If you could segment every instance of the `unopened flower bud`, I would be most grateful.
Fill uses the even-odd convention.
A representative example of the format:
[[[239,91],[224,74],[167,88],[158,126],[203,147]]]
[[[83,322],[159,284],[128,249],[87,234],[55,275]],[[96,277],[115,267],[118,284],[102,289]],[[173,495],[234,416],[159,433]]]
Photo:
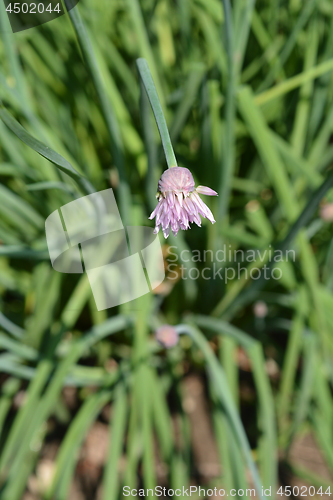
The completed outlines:
[[[268,310],[266,303],[262,301],[257,301],[254,305],[253,309],[254,313],[254,315],[258,318],[263,318],[267,316]]]
[[[166,348],[170,348],[178,344],[179,336],[176,330],[173,326],[169,325],[163,325],[157,329],[155,333],[155,337],[158,343],[164,347]]]

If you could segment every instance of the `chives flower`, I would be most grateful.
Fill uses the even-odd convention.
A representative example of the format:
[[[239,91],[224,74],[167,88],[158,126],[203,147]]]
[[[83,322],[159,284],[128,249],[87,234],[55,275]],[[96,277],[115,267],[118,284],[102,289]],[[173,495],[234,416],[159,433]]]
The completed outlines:
[[[161,227],[165,238],[168,238],[171,229],[175,237],[180,229],[185,230],[190,229],[190,223],[195,222],[200,228],[201,224],[201,220],[200,216],[205,217],[213,223],[216,223],[211,211],[201,199],[199,194],[214,196],[218,194],[215,191],[207,187],[199,186],[195,189],[195,185],[193,177],[191,173],[187,168],[179,167],[173,167],[163,172],[158,184],[158,192],[156,196],[158,200],[158,204],[148,219],[156,217],[154,234],[158,233]]]
[[[179,336],[176,330],[173,326],[169,325],[162,325],[156,330],[155,335],[157,342],[165,348],[169,348],[173,347],[178,343],[179,337]]]
[[[268,313],[268,309],[266,303],[263,301],[256,301],[253,308],[254,314],[257,318],[262,318],[266,317]]]

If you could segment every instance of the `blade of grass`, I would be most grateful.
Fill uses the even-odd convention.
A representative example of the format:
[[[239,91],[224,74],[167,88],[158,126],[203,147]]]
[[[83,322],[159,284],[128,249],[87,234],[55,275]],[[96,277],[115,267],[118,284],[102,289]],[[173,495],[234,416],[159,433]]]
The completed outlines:
[[[0,478],[4,476],[4,474],[8,472],[9,464],[14,458],[21,443],[23,435],[26,435],[26,423],[31,421],[32,418],[35,413],[38,400],[52,369],[52,363],[46,359],[40,362],[37,368],[35,376],[32,383],[28,386],[26,403],[19,410],[2,451],[0,459]]]
[[[310,99],[313,92],[314,82],[313,80],[302,85],[300,92],[300,96],[297,107],[295,117],[294,124],[291,136],[291,143],[296,153],[301,156],[303,154],[306,138],[307,129],[308,129],[310,109]],[[316,18],[315,18],[310,27],[309,32],[309,42],[307,45],[304,60],[304,72],[310,69],[315,65],[317,54],[319,39],[318,24]]]
[[[227,84],[225,100],[225,129],[224,146],[222,162],[220,174],[219,185],[218,218],[222,221],[224,221],[228,211],[230,198],[232,180],[234,173],[235,149],[235,127],[236,105],[236,79],[234,59],[234,35],[231,5],[229,0],[222,0],[224,13],[224,24],[228,71],[227,76]]]
[[[312,80],[313,80],[326,73],[332,71],[333,67],[333,59],[329,59],[329,60],[286,80],[270,89],[259,94],[255,97],[255,101],[258,106],[261,106],[272,100],[284,95],[289,92],[295,89]]]
[[[145,488],[154,490],[157,483],[155,468],[155,460],[153,434],[153,405],[151,391],[146,390],[149,386],[151,375],[151,368],[146,364],[139,369],[138,377],[140,380],[142,412],[142,436],[144,449],[143,450],[143,458],[142,462],[143,468],[143,481]]]
[[[190,315],[185,318],[194,323],[201,328],[206,328],[212,331],[222,335],[226,335],[230,337],[245,348],[249,348],[255,344],[256,340],[241,330],[225,321],[220,319],[208,316],[198,315]]]
[[[36,360],[38,357],[38,351],[31,347],[27,345],[22,344],[16,341],[9,338],[0,332],[0,348],[9,351],[17,356],[27,360]]]
[[[74,473],[78,450],[89,428],[92,424],[101,410],[110,400],[113,392],[109,389],[98,392],[87,398],[75,417],[68,430],[59,450],[56,460],[56,468],[52,483],[46,495],[47,500],[53,498],[57,500],[66,500],[68,497],[68,492],[71,480]]]
[[[278,74],[281,68],[284,66],[296,44],[298,36],[309,19],[313,12],[317,4],[317,0],[310,0],[304,4],[304,6],[293,27],[293,29],[279,56],[278,56],[275,64],[268,74],[265,79],[259,87],[258,92],[260,92],[271,85]]]
[[[145,90],[142,80],[140,80],[140,112],[147,158],[148,166],[146,177],[145,185],[147,201],[150,210],[153,211],[156,203],[156,195],[158,183],[158,175],[156,166],[158,165],[158,155],[157,144],[153,127],[152,126],[152,119],[148,96]]]
[[[213,312],[214,315],[218,316],[224,313],[225,309],[229,308],[226,318],[232,317],[240,307],[253,300],[254,294],[258,292],[266,283],[266,281],[262,275],[256,282],[252,282],[250,286],[241,293],[240,292],[242,288],[246,285],[247,280],[239,281],[228,290],[228,296],[225,296],[216,307]],[[278,249],[284,252],[288,249],[302,227],[307,225],[325,194],[333,185],[333,174],[330,174],[312,195],[308,202],[299,216],[290,229],[287,235],[282,242],[272,246],[276,249]]]
[[[251,92],[249,88],[245,87],[238,93],[238,99],[240,111],[247,125],[249,131],[252,136],[265,167],[268,175],[275,189],[280,202],[286,216],[291,221],[295,218],[297,211],[297,207],[293,193],[284,165],[272,143],[270,133],[263,116],[256,104]]]
[[[230,390],[237,408],[239,407],[239,378],[238,367],[235,361],[237,353],[237,344],[233,338],[226,336],[224,338],[220,338],[219,347],[219,355],[220,361],[225,371]]]
[[[21,328],[8,319],[1,311],[0,313],[0,326],[6,331],[15,337],[15,338],[20,339],[24,336],[25,332],[24,329]]]
[[[152,78],[155,83],[157,90],[157,92],[163,108],[165,106],[162,86],[160,82],[158,74],[151,45],[149,40],[148,33],[145,26],[141,8],[139,0],[127,0],[127,4],[131,19],[134,29],[134,31],[138,39],[139,53],[147,62],[146,64],[151,68]]]
[[[291,427],[290,433],[285,443],[286,445],[286,453],[287,459],[290,452],[291,446],[296,435],[305,419],[309,416],[311,398],[313,393],[315,373],[315,363],[317,347],[317,340],[313,334],[305,337],[303,342],[304,362],[299,392],[296,400],[294,418]]]
[[[53,163],[62,171],[75,180],[84,192],[89,193],[94,192],[94,189],[90,184],[80,173],[73,168],[71,164],[60,155],[44,144],[30,135],[11,115],[4,107],[0,101],[0,117],[10,130],[23,142],[39,154]]]
[[[128,408],[127,401],[126,388],[122,382],[115,390],[115,397],[112,418],[110,422],[109,441],[109,448],[107,462],[104,470],[103,493],[102,500],[115,500],[118,498],[119,490],[119,463],[122,453],[125,436]]]
[[[159,441],[162,458],[166,463],[170,463],[171,458],[173,451],[173,438],[170,412],[166,400],[166,396],[159,380],[155,373],[152,370],[150,382],[152,390],[153,412],[154,427],[156,430],[156,434]]]
[[[250,358],[254,379],[259,401],[259,427],[262,432],[259,441],[258,451],[261,474],[263,481],[263,486],[267,488],[271,487],[273,492],[277,490],[278,468],[277,442],[276,431],[275,412],[273,395],[272,390],[265,367],[265,360],[261,344],[257,343],[248,350]]]
[[[5,430],[4,424],[9,411],[12,405],[13,399],[15,395],[19,390],[21,383],[20,379],[9,377],[4,383],[1,389],[0,398],[0,438],[3,439],[2,433],[3,435]]]
[[[39,430],[42,424],[48,417],[52,411],[60,392],[67,374],[74,364],[85,351],[101,338],[107,335],[111,335],[129,325],[127,318],[120,316],[109,319],[103,324],[95,327],[84,337],[72,345],[70,351],[58,365],[56,370],[42,398],[38,398],[53,367],[53,363],[49,360],[39,364],[38,369],[38,374],[29,388],[27,403],[20,409],[19,418],[15,421],[13,429],[0,459],[0,471],[6,470],[10,462],[12,461],[8,478],[8,482],[9,494],[12,482],[11,478],[17,474],[30,448],[30,444]]]
[[[205,71],[205,67],[202,63],[197,63],[191,70],[188,77],[184,87],[184,96],[175,112],[173,120],[170,129],[170,136],[173,143],[176,144],[179,136],[186,122],[188,116],[190,112],[198,93],[199,88]]]
[[[285,436],[286,431],[289,425],[289,416],[291,409],[291,399],[293,392],[295,378],[302,342],[302,335],[304,324],[304,312],[300,299],[292,324],[288,339],[287,349],[285,354],[280,387],[278,398],[278,416],[281,436]],[[301,289],[302,294],[303,302],[305,289]]]
[[[63,0],[67,9],[70,18],[86,63],[91,75],[100,103],[109,134],[113,159],[117,169],[119,177],[119,186],[120,210],[125,226],[131,218],[129,212],[131,204],[130,199],[130,194],[125,167],[123,147],[120,131],[115,115],[106,93],[103,81],[88,33],[83,23],[77,6],[73,7],[72,0]]]
[[[237,75],[241,72],[247,46],[248,39],[251,26],[251,21],[254,8],[256,0],[249,0],[240,3],[243,7],[239,16],[239,21],[236,25],[235,30],[235,52],[238,56],[237,59]]]

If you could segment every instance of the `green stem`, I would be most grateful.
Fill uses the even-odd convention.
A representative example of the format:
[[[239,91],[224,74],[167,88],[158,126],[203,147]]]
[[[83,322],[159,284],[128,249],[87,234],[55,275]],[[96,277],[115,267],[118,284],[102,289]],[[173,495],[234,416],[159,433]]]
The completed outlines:
[[[327,191],[333,187],[333,173],[331,173],[313,194],[311,198],[299,216],[290,229],[288,233],[282,242],[278,242],[272,247],[276,250],[279,250],[284,253],[295,239],[300,230],[309,223],[320,202],[327,192]],[[240,293],[230,305],[226,317],[225,315],[224,306],[221,300],[214,310],[213,315],[219,316],[223,314],[224,319],[231,319],[241,307],[245,307],[249,303],[254,300],[260,290],[264,287],[267,282],[262,275],[257,281],[253,281],[248,287]],[[267,269],[269,269],[274,266],[267,266]]]
[[[147,62],[145,58],[139,58],[137,61],[138,70],[150,102],[161,138],[166,160],[169,168],[177,166],[177,163],[170,137],[166,122],[161,105],[153,79]]]

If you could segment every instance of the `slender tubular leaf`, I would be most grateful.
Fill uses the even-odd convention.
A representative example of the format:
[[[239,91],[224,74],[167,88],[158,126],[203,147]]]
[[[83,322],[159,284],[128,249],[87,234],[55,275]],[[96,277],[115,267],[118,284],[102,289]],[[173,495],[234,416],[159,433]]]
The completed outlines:
[[[160,446],[162,456],[166,464],[170,462],[173,451],[173,437],[171,423],[171,418],[165,395],[162,387],[155,373],[152,370],[150,382],[152,389],[153,416],[154,426]]]
[[[28,184],[26,187],[28,191],[37,191],[42,190],[57,189],[62,190],[73,195],[74,191],[71,187],[66,184],[62,182],[55,182],[48,181],[44,182],[37,182],[32,184]]]
[[[331,483],[321,476],[308,469],[304,467],[299,466],[294,463],[289,462],[287,466],[290,466],[291,472],[296,476],[306,481],[310,484],[314,486],[320,490],[321,486],[324,491],[331,487]]]
[[[38,357],[38,351],[29,346],[20,343],[16,341],[11,339],[0,332],[0,348],[5,349],[11,352],[19,357],[21,357],[27,360],[36,360]]]
[[[154,130],[152,126],[152,116],[148,96],[145,90],[142,80],[140,80],[140,111],[147,158],[148,167],[146,177],[146,186],[145,184],[147,200],[149,208],[152,212],[155,208],[156,202],[156,195],[158,183],[158,176],[156,166],[158,163],[158,150]]]
[[[220,338],[219,349],[219,355],[221,363],[225,371],[228,383],[234,400],[238,409],[239,406],[239,386],[238,367],[235,361],[237,354],[237,344],[234,339],[227,336],[224,339]]]
[[[9,461],[13,461],[9,474],[9,478],[17,473],[29,450],[31,441],[39,431],[43,421],[47,418],[53,409],[62,387],[66,376],[70,369],[83,353],[100,338],[107,335],[110,335],[123,328],[128,324],[126,318],[120,316],[109,319],[106,323],[94,327],[88,335],[74,344],[68,354],[59,364],[47,388],[43,397],[38,401],[39,395],[53,366],[51,362],[47,361],[43,364],[39,364],[39,373],[31,387],[31,395],[21,410],[18,417],[0,460],[0,471],[4,468],[6,468]],[[11,481],[9,481],[6,495],[10,495],[10,487]],[[13,451],[17,451],[14,459],[13,455]],[[15,449],[19,444],[19,450]]]
[[[255,344],[256,340],[241,330],[225,321],[215,318],[207,316],[197,315],[189,315],[188,320],[194,323],[201,328],[206,328],[217,333],[229,336],[235,340],[241,345],[246,348],[249,348]]]
[[[140,54],[144,57],[152,72],[152,77],[155,83],[159,97],[163,107],[164,107],[164,98],[162,90],[162,86],[159,80],[158,72],[156,66],[151,45],[150,44],[148,33],[145,26],[141,8],[139,0],[126,0],[131,17],[132,23],[134,27],[135,33],[138,39]]]
[[[259,401],[259,426],[262,431],[259,444],[259,459],[261,474],[264,483],[262,484],[267,488],[272,487],[272,491],[276,491],[278,472],[277,437],[274,402],[269,379],[265,370],[265,361],[261,344],[257,343],[248,350],[252,364],[252,368]]]
[[[301,229],[308,224],[312,217],[320,202],[330,188],[333,187],[333,174],[330,174],[321,185],[312,195],[307,204],[298,218],[294,223],[285,237],[282,242],[276,244],[275,248],[285,252],[289,247]],[[251,283],[251,285],[241,293],[238,292],[245,286],[246,281],[236,283],[237,291],[235,290],[230,297],[230,302],[225,300],[225,296],[216,307],[213,313],[214,315],[219,316],[224,312],[227,307],[231,307],[227,314],[228,318],[232,317],[239,308],[253,299],[254,294],[258,292],[267,283],[263,275],[256,281]]]
[[[309,81],[313,80],[326,73],[332,71],[333,67],[333,58],[328,60],[315,67],[303,72],[299,74],[294,77],[290,78],[268,90],[261,93],[256,96],[255,99],[256,104],[260,106],[295,89]]]
[[[251,26],[251,22],[256,0],[247,0],[244,5],[240,14],[240,19],[235,31],[235,51],[238,55],[237,66],[237,73],[240,74],[242,67],[249,34]]]
[[[0,399],[0,437],[2,438],[3,431],[5,430],[4,425],[7,415],[11,407],[13,398],[18,391],[20,387],[21,383],[20,379],[9,377],[3,385],[1,392]]]
[[[143,453],[143,479],[145,488],[154,490],[157,483],[154,460],[155,458],[153,436],[153,404],[151,391],[147,390],[149,386],[151,375],[151,368],[144,364],[139,370],[138,377],[140,381],[142,412],[142,436],[144,448]]]
[[[285,214],[291,222],[294,219],[297,212],[297,207],[289,180],[283,164],[271,141],[270,133],[263,116],[256,104],[249,88],[243,88],[238,95],[240,110],[261,156],[271,181],[275,188],[281,204],[284,208]]]
[[[20,408],[1,454],[0,461],[0,473],[8,469],[9,461],[13,460],[22,441],[23,434],[26,434],[26,424],[30,421],[36,410],[36,405],[52,368],[52,363],[48,360],[43,360],[39,365],[32,383],[30,385],[27,392],[27,397],[26,404]]]
[[[259,92],[268,87],[272,84],[275,78],[280,70],[284,65],[291,53],[296,43],[299,34],[310,17],[316,5],[317,0],[310,0],[304,4],[301,14],[299,15],[291,33],[287,41],[277,59],[275,64],[268,74],[264,81],[260,86],[258,90]]]
[[[306,139],[306,135],[308,127],[310,110],[310,99],[313,91],[314,81],[312,80],[303,85],[300,90],[300,99],[298,104],[291,138],[291,142],[296,153],[300,155],[303,153]],[[309,42],[307,46],[304,61],[304,71],[308,70],[315,65],[317,54],[319,39],[318,24],[316,18],[315,18],[310,27],[309,34]]]
[[[288,427],[288,418],[291,408],[291,398],[293,391],[298,359],[300,353],[302,342],[303,320],[303,313],[297,312],[293,321],[289,336],[287,349],[282,375],[279,397],[278,415],[281,434],[283,434]]]
[[[174,144],[176,143],[181,132],[186,122],[189,113],[197,96],[200,85],[201,84],[205,69],[205,65],[197,63],[190,72],[184,88],[184,96],[179,105],[175,113],[173,121],[170,128],[170,133],[171,139]]]
[[[4,107],[0,101],[0,117],[10,130],[23,142],[39,154],[53,163],[62,171],[74,179],[85,192],[90,193],[94,192],[94,190],[88,181],[78,172],[73,168],[71,164],[60,155],[29,134],[14,118]]]
[[[120,205],[120,209],[121,213],[125,219],[125,225],[129,220],[130,192],[127,182],[127,177],[125,169],[123,146],[118,124],[112,107],[107,97],[100,71],[87,30],[84,25],[77,6],[73,8],[72,0],[64,0],[67,10],[70,8],[68,12],[84,57],[93,80],[107,126],[110,138],[113,158],[118,171],[120,183],[119,187]]]
[[[103,390],[86,399],[83,405],[73,421],[60,448],[56,461],[56,469],[52,484],[46,496],[47,499],[55,498],[57,500],[66,500],[68,497],[68,492],[73,473],[74,473],[77,454],[80,445],[88,429],[91,425],[100,411],[111,398],[112,394],[112,390]]]
[[[329,465],[331,470],[333,469],[333,458],[332,443],[327,439],[327,435],[325,431],[327,427],[326,422],[319,410],[314,410],[316,411],[312,411],[312,420],[314,425],[316,436],[325,455],[325,457]]]
[[[0,313],[0,326],[6,331],[15,337],[15,338],[20,339],[24,336],[25,332],[24,330],[15,324],[11,321],[1,312]]]
[[[110,422],[109,439],[109,447],[107,463],[104,471],[103,492],[102,500],[115,500],[118,498],[119,488],[119,461],[121,457],[125,436],[128,408],[126,390],[124,383],[120,383],[115,390],[114,408],[112,418]]]
[[[236,104],[235,100],[237,80],[236,79],[234,59],[234,39],[232,13],[231,9],[230,0],[222,0],[224,12],[225,20],[224,26],[226,38],[226,47],[228,66],[228,76],[225,103],[225,127],[224,148],[219,187],[218,217],[222,222],[226,217],[229,205],[229,200],[231,189],[231,185],[234,172],[235,150],[235,124]]]
[[[296,401],[294,420],[293,421],[290,434],[287,445],[287,456],[288,456],[293,440],[297,432],[299,431],[302,424],[309,414],[310,408],[310,404],[314,387],[315,371],[315,361],[317,345],[317,341],[313,334],[304,338],[303,349],[304,347],[304,368],[302,374],[300,389]]]

